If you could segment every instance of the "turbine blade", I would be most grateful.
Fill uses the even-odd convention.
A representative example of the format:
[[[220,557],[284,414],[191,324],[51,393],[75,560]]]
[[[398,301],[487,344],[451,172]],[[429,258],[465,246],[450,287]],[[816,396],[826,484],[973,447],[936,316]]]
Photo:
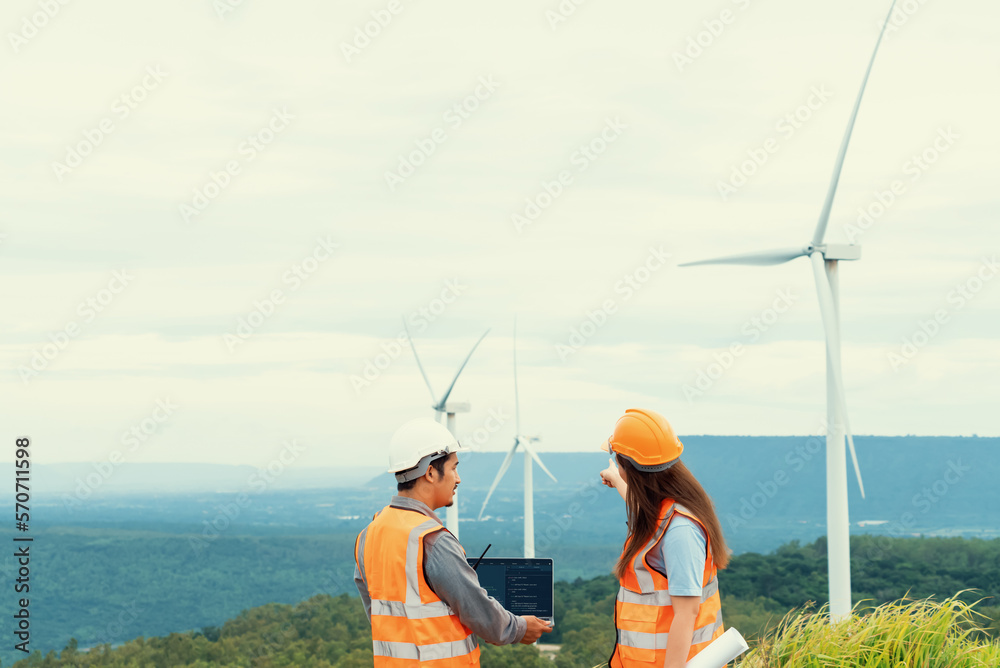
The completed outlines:
[[[517,320],[515,315],[514,325],[513,344],[514,381],[515,391],[515,419],[516,423],[515,430],[515,434],[520,434],[519,405],[518,380],[517,375],[517,346],[516,342]]]
[[[438,403],[439,410],[443,410],[446,402],[456,383],[461,373],[464,369],[469,360],[476,349],[481,342],[490,331],[489,327],[475,343],[455,375],[455,376],[450,385]]]
[[[554,475],[550,472],[541,460],[538,454],[530,444],[529,439],[521,439],[520,441],[525,450],[529,453],[532,458],[541,468],[554,482],[558,482]]]
[[[488,502],[503,476],[506,472],[510,465],[518,445],[518,439],[515,438],[514,446],[509,450],[484,500],[483,504],[479,513],[478,520],[481,520],[486,508]]]
[[[852,434],[850,430],[849,422],[846,417],[846,405],[842,402],[842,410],[845,416],[845,428],[849,450],[851,455],[854,468],[859,485],[861,495],[864,500],[866,497],[865,491],[858,462]]]
[[[881,42],[896,2],[893,0],[879,36],[877,40],[857,97],[850,119],[837,156],[829,189],[821,212],[812,242],[815,246],[823,243],[832,206],[846,154],[865,89]]]
[[[404,316],[403,321],[404,330],[419,369],[427,387],[431,395],[432,401],[435,401],[435,395],[428,377],[421,363],[411,336],[408,329],[405,317]]]
[[[839,322],[833,294],[826,271],[824,259],[821,252],[814,252],[811,257],[823,321],[828,350],[836,394],[835,400],[839,407],[852,460],[862,497],[865,498],[865,492],[855,449],[847,411],[846,396],[843,379],[840,352]]]
[[[808,254],[807,248],[795,248],[793,249],[781,249],[728,256],[680,264],[680,267],[715,264],[760,265],[760,266],[781,264]]]

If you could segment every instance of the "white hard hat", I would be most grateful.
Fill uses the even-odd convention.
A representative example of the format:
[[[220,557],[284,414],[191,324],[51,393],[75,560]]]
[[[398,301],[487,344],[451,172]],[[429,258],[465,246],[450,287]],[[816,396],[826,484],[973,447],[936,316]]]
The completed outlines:
[[[394,434],[390,444],[388,472],[395,473],[397,482],[406,482],[423,476],[432,460],[463,449],[448,429],[438,422],[430,418],[416,418],[402,425]]]

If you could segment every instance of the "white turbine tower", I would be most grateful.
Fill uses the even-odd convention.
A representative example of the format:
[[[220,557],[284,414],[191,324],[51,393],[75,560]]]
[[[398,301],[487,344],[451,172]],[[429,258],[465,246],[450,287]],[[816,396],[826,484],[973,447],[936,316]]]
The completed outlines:
[[[860,260],[860,246],[824,243],[830,213],[848,146],[864,92],[879,46],[895,4],[893,0],[864,77],[836,160],[830,185],[811,243],[803,247],[745,254],[683,264],[687,266],[708,264],[773,265],[787,262],[802,256],[808,256],[811,261],[825,333],[827,360],[827,516],[830,617],[833,622],[849,617],[851,609],[851,589],[846,458],[844,443],[846,437],[863,499],[865,494],[847,414],[841,359],[838,271],[839,261]]]
[[[448,402],[449,397],[460,375],[477,347],[489,332],[489,327],[475,343],[456,373],[451,383],[441,397],[437,399],[427,375],[421,363],[404,318],[403,323],[405,332],[419,369],[434,402],[431,407],[436,411],[436,418],[440,422],[442,414],[446,416],[446,425],[449,431],[457,438],[455,419],[457,413],[470,412],[470,406],[468,402]],[[446,525],[449,531],[459,539],[459,530],[458,495],[456,491],[453,504],[446,509]]]
[[[515,318],[514,331],[514,375],[515,397],[515,424],[516,432],[513,445],[507,454],[496,477],[491,486],[481,508],[478,519],[481,519],[491,496],[509,467],[517,449],[521,447],[524,452],[524,558],[535,558],[534,537],[533,491],[533,459],[554,482],[558,482],[551,472],[544,465],[531,443],[539,441],[538,437],[528,437],[521,434],[519,414],[519,399],[517,379],[516,324]]]

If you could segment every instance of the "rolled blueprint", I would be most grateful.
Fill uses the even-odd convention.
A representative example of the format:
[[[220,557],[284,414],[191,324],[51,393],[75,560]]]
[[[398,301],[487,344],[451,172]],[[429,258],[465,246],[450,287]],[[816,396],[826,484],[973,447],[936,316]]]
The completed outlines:
[[[748,649],[748,645],[745,640],[737,630],[731,627],[725,633],[710,644],[686,664],[686,668],[722,668],[728,663],[740,655]]]

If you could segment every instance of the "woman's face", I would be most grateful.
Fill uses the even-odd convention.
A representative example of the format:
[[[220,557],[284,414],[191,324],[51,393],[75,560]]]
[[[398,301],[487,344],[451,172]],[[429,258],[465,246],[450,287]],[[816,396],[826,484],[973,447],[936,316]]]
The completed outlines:
[[[616,465],[623,480],[627,482],[627,478],[626,467],[622,466],[622,460],[618,457],[617,453],[614,453],[614,460]]]

